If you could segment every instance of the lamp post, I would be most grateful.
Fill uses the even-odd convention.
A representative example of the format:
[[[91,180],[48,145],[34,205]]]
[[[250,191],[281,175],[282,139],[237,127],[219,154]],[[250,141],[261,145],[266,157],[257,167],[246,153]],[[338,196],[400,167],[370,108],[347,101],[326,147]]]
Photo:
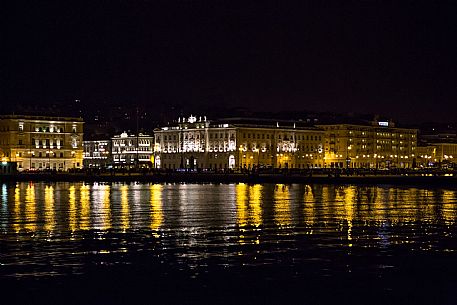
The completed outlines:
[[[257,147],[255,150],[257,153],[257,170],[259,167],[260,151]]]

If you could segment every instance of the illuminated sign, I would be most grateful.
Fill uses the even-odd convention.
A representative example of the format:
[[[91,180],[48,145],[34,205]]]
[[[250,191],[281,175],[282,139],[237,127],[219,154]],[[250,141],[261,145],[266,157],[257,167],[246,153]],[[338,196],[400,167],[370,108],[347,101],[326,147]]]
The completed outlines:
[[[382,121],[378,122],[379,127],[380,126],[387,127],[389,126],[389,122]]]

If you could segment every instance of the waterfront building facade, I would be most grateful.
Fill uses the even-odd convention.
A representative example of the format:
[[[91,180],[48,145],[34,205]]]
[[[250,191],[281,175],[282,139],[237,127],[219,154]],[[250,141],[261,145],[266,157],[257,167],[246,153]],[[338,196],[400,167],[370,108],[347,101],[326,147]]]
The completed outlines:
[[[455,162],[454,158],[457,158],[457,143],[434,143],[433,146],[436,147],[436,151],[435,158],[438,163],[443,166],[453,165]]]
[[[137,135],[129,134],[125,132],[119,135],[115,135],[111,140],[111,154],[113,167],[118,168],[135,168],[133,167],[147,168],[151,167],[154,162],[154,137],[147,134],[140,133]]]
[[[83,160],[84,168],[96,168],[100,169],[107,168],[112,163],[111,156],[111,140],[94,140],[90,141],[83,141],[84,152],[83,156]]]
[[[410,168],[415,167],[417,155],[416,149],[417,145],[417,129],[396,128],[392,122],[384,121],[386,122],[375,121],[370,125],[343,124],[317,125],[325,131],[325,142],[324,146],[325,154],[325,167],[348,168]]]
[[[18,171],[31,170],[53,170],[66,171],[72,169],[80,169],[83,165],[83,127],[84,121],[80,118],[15,115],[4,115],[0,117],[0,156],[3,162],[16,162]]]
[[[447,167],[454,168],[457,156],[457,143],[434,143],[426,146],[419,146],[417,149],[417,166],[421,168],[428,167]]]
[[[308,127],[298,127],[291,123],[287,126],[278,123],[260,124],[253,122],[239,122],[235,123],[226,121],[211,122],[205,118],[192,116],[188,118],[179,118],[175,126],[163,127],[155,130],[155,167],[169,169],[191,169],[232,170],[262,168],[314,168],[323,166],[323,142],[324,132],[318,128]]]

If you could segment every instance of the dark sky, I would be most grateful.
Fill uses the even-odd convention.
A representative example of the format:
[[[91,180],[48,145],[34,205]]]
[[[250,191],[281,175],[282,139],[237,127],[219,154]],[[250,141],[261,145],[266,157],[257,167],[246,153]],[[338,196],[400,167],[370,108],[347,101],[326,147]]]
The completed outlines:
[[[0,98],[3,105],[8,102],[41,104],[78,99],[91,107],[101,101],[134,105],[154,105],[193,104],[196,108],[213,103],[228,106],[244,106],[266,110],[296,110],[379,113],[406,121],[457,121],[457,6],[441,1],[358,1],[239,1],[119,1],[18,1],[2,2],[1,24],[2,73]]]

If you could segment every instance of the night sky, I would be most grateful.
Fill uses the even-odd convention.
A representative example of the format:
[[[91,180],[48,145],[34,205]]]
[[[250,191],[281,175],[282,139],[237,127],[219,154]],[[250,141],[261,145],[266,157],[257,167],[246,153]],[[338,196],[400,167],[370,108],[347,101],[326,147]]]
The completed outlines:
[[[2,106],[8,103],[45,105],[51,103],[80,99],[89,110],[102,102],[163,108],[169,105],[192,105],[196,111],[213,103],[230,107],[240,106],[269,111],[320,111],[378,113],[408,122],[429,121],[457,121],[457,6],[441,1],[418,2],[414,1],[365,1],[299,1],[118,1],[12,1],[1,4],[1,37],[2,61],[0,95]]]

